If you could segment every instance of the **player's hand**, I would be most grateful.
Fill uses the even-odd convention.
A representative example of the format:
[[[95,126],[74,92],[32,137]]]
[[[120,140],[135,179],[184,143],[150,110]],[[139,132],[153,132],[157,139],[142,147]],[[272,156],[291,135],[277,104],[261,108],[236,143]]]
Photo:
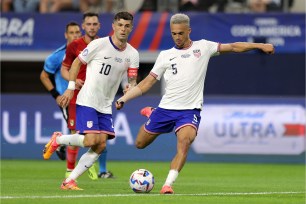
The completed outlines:
[[[84,81],[80,79],[76,79],[76,84],[75,85],[77,90],[80,90],[84,84]]]
[[[129,91],[131,87],[130,84],[127,84],[124,89],[123,92],[125,94]]]
[[[275,50],[273,45],[271,44],[264,44],[262,48],[262,51],[268,54],[274,54]]]
[[[71,90],[67,89],[62,96],[60,101],[59,104],[62,108],[64,108],[68,106],[70,101],[72,98],[74,94],[74,90]]]
[[[60,101],[62,100],[62,96],[60,95],[56,98],[56,102],[60,107]]]
[[[122,109],[124,105],[124,101],[121,101],[117,100],[115,104],[117,110],[118,110]]]

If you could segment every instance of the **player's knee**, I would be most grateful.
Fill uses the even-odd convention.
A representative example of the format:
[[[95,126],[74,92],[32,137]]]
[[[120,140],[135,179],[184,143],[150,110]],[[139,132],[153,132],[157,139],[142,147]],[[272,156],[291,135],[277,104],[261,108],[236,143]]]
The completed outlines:
[[[85,138],[83,142],[85,148],[86,147],[90,147],[98,144],[96,140],[94,138],[86,137]]]
[[[136,140],[135,144],[136,148],[141,149],[145,148],[146,146],[143,142]]]
[[[91,140],[85,140],[83,141],[84,147],[90,147],[94,145],[95,145],[93,141]]]

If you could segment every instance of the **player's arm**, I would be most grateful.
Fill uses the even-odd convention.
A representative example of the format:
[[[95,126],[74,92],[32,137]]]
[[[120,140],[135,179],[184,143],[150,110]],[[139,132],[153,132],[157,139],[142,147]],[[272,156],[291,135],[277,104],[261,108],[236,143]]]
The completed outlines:
[[[62,64],[61,69],[61,74],[64,79],[68,81],[69,79],[69,67],[66,66]]]
[[[64,79],[68,81],[69,81],[69,69],[70,71],[69,67],[66,66],[62,64],[61,69],[61,74]],[[76,79],[76,89],[80,90],[83,85],[84,85],[84,81],[80,79]]]
[[[68,81],[69,81],[69,71],[73,62],[77,56],[75,55],[76,51],[76,44],[77,43],[73,42],[69,44],[68,43],[65,54],[65,58],[63,60],[61,67],[61,74],[64,79]]]
[[[123,96],[116,101],[116,109],[120,110],[126,102],[141,95],[145,93],[155,84],[157,80],[153,75],[149,74],[146,78],[141,81],[138,85],[131,89]]]
[[[49,93],[52,95],[55,100],[61,95],[57,92],[57,91],[52,82],[50,79],[50,77],[52,74],[47,72],[44,70],[43,69],[40,75],[40,80]]]
[[[61,97],[60,105],[63,107],[67,107],[69,103],[73,96],[74,92],[74,91],[76,88],[76,79],[80,68],[82,64],[82,63],[77,57],[73,62],[71,67],[69,71],[69,81],[67,89],[63,95],[62,99]]]
[[[129,68],[127,72],[128,76],[128,83],[129,87],[135,87],[137,84],[138,68]]]
[[[274,47],[272,44],[258,43],[239,42],[235,42],[235,43],[224,44],[220,44],[219,51],[220,53],[237,52],[235,53],[245,52],[258,49],[268,54],[273,54],[274,52]]]
[[[125,81],[127,81],[127,83],[125,82],[127,84],[122,88],[124,89],[123,92],[124,94],[132,88],[136,86],[137,84],[138,68],[128,68],[127,73],[127,77],[122,80]]]

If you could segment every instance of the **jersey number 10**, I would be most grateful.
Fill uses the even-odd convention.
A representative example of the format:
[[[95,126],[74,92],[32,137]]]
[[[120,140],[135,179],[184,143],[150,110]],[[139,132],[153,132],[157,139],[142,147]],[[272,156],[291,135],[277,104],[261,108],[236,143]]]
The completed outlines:
[[[111,65],[107,64],[106,66],[105,63],[103,63],[101,69],[99,73],[101,74],[108,75],[109,75],[111,69]]]

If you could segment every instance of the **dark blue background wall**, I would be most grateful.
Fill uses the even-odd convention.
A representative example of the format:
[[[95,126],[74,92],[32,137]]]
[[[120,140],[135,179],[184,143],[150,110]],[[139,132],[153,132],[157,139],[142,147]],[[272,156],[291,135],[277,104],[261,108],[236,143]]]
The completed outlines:
[[[206,78],[205,91],[206,94],[237,95],[242,95],[246,96],[251,95],[276,96],[305,96],[305,54],[282,54],[268,55],[256,53],[254,54],[227,54],[211,58]]]

